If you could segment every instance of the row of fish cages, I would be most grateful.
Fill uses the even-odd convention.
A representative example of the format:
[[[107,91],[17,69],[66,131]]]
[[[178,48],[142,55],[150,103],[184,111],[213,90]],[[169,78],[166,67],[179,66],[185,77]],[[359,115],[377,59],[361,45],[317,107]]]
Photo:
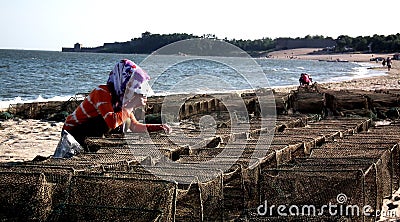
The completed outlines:
[[[281,220],[318,221],[377,221],[382,211],[382,204],[386,198],[390,198],[394,192],[399,189],[400,162],[399,145],[400,137],[397,132],[400,128],[398,122],[387,126],[377,126],[371,127],[370,123],[355,124],[346,130],[344,125],[351,126],[349,121],[342,122],[338,121],[339,125],[333,124],[337,127],[342,129],[343,134],[332,138],[310,149],[309,155],[295,158],[291,161],[273,168],[261,171],[260,194],[264,204],[246,215],[252,220],[283,221]],[[277,210],[276,206],[283,206],[281,210]],[[274,204],[275,208],[267,208]],[[314,125],[320,125],[314,122],[310,127]]]
[[[274,214],[265,218],[259,211],[265,202],[276,204],[286,202],[296,204],[310,194],[318,204],[331,199],[324,199],[325,186],[332,188],[331,192],[339,188],[352,190],[352,183],[357,185],[356,191],[346,194],[357,202],[370,203],[371,198],[377,200],[373,207],[378,206],[378,200],[396,187],[397,172],[393,172],[382,167],[397,164],[386,159],[378,163],[377,159],[380,153],[368,154],[367,160],[358,160],[353,164],[350,159],[342,164],[345,168],[335,167],[336,157],[323,158],[317,151],[331,144],[361,135],[371,127],[371,119],[358,118],[321,119],[317,116],[294,115],[292,116],[280,116],[274,121],[275,127],[260,123],[264,120],[258,117],[250,119],[248,124],[238,124],[232,128],[230,124],[215,126],[214,131],[205,130],[195,124],[191,127],[173,126],[173,133],[168,135],[164,133],[112,135],[102,138],[88,138],[87,143],[98,152],[81,154],[68,159],[59,159],[51,158],[46,160],[4,164],[0,166],[0,196],[0,218],[9,220],[71,221],[102,220],[167,221],[208,221],[282,219]],[[376,183],[374,188],[370,183],[380,177],[391,178],[390,188],[384,184]],[[362,184],[354,180],[363,177]],[[379,190],[374,196],[365,196]],[[393,154],[385,153],[385,159]]]

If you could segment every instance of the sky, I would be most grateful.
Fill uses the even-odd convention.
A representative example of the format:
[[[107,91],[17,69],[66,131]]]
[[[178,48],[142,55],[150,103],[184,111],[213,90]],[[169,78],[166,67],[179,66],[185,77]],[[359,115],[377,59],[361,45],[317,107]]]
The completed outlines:
[[[266,37],[272,38],[285,37],[303,37],[307,35],[319,35],[336,38],[340,35],[347,35],[352,37],[395,34],[400,32],[398,21],[399,0],[374,1],[368,0],[338,0],[334,1],[314,0],[249,0],[245,1],[225,0],[91,0],[0,0],[0,49],[15,49],[61,51],[61,47],[72,47],[76,43],[81,43],[83,47],[94,47],[101,46],[105,43],[120,42],[125,42],[141,36],[141,33],[148,31],[155,34],[187,33],[200,36],[204,34],[215,34],[218,38],[239,39],[260,39]]]

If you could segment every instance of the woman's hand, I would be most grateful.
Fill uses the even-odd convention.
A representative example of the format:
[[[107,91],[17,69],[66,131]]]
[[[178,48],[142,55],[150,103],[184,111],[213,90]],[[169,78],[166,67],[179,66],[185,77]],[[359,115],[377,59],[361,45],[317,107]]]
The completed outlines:
[[[150,132],[164,131],[165,133],[169,134],[172,132],[172,128],[169,125],[165,124],[143,124],[138,122],[132,121],[131,120],[130,130],[133,132],[139,133]]]

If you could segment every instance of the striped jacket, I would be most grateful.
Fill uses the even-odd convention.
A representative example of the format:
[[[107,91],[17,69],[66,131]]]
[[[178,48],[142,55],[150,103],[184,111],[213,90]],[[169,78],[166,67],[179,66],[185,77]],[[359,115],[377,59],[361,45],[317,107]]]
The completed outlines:
[[[107,85],[100,85],[89,94],[84,100],[76,109],[73,113],[68,116],[64,124],[63,129],[67,130],[72,130],[74,127],[87,121],[91,118],[101,115],[105,121],[109,129],[115,129],[125,121],[129,116],[121,111],[117,112],[114,112],[112,104],[112,96],[109,90]]]

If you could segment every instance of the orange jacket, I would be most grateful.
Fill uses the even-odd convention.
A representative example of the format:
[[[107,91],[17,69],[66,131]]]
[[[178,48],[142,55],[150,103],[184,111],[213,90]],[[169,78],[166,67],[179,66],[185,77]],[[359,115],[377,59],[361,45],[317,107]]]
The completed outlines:
[[[112,104],[112,96],[109,90],[107,85],[100,85],[90,93],[71,115],[68,116],[64,124],[63,129],[67,130],[72,130],[76,126],[80,124],[84,123],[89,119],[101,115],[105,121],[110,130],[116,128],[120,125],[124,123],[127,118],[129,118],[129,115],[122,111],[114,112]]]
[[[100,85],[90,93],[71,115],[68,116],[64,124],[63,129],[69,131],[73,130],[77,126],[84,123],[90,119],[101,115],[106,123],[109,129],[110,130],[114,129],[121,125],[129,118],[130,118],[134,127],[130,129],[132,129],[136,132],[153,132],[157,131],[164,130],[163,124],[143,124],[138,122],[135,117],[133,113],[128,114],[128,113],[122,111],[114,112],[111,100],[112,98],[111,92],[109,90],[107,85]]]

